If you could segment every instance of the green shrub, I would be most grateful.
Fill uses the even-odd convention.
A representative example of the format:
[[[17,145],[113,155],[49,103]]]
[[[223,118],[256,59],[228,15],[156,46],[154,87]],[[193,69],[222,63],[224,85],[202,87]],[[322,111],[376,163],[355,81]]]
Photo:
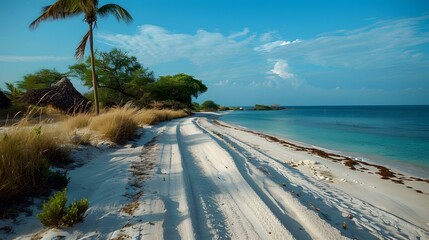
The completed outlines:
[[[220,106],[213,101],[212,100],[208,100],[204,102],[200,106],[202,110],[207,111],[215,111],[219,110],[219,108]]]
[[[84,198],[79,201],[76,201],[70,205],[62,219],[63,223],[68,226],[71,226],[79,222],[83,221],[85,213],[89,206],[89,201],[85,198]]]
[[[38,216],[38,217],[44,226],[59,226],[61,222],[62,218],[65,213],[66,209],[65,210],[65,205],[67,201],[66,193],[66,189],[65,191],[58,192],[46,203],[44,203],[42,207],[42,211]]]
[[[85,213],[89,206],[89,202],[86,198],[82,198],[80,201],[76,201],[67,207],[66,208],[67,196],[67,189],[56,193],[48,202],[44,203],[42,207],[42,212],[38,216],[39,219],[44,226],[51,227],[71,226],[79,222],[83,221]]]

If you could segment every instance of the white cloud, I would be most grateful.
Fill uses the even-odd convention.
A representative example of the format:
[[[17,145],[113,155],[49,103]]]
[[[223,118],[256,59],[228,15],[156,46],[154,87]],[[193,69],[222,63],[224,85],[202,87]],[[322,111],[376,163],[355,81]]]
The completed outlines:
[[[259,38],[260,41],[265,43],[267,42],[271,42],[274,37],[273,35],[277,33],[277,31],[269,31],[271,32],[267,32],[261,35]]]
[[[188,60],[196,65],[213,64],[244,53],[249,50],[247,46],[253,40],[255,36],[249,35],[249,31],[247,28],[240,32],[229,36],[225,36],[220,33],[214,32],[210,32],[203,30],[198,30],[194,35],[174,33],[168,31],[160,27],[152,25],[144,25],[139,27],[139,31],[136,35],[108,34],[98,34],[97,37],[106,44],[124,49],[137,57],[149,66],[161,63],[172,62],[179,59],[183,59]],[[242,40],[235,40],[239,37],[246,37]]]
[[[254,48],[255,51],[265,52],[269,52],[274,49],[278,47],[285,46],[287,45],[301,42],[301,40],[299,39],[297,39],[293,41],[287,41],[281,40],[270,42]]]
[[[287,61],[282,59],[277,59],[279,60],[270,60],[272,63],[273,61],[275,62],[272,70],[269,71],[268,74],[276,75],[281,78],[284,79],[288,79],[294,76],[294,74],[290,73],[289,67]]]
[[[273,69],[272,69],[266,73],[270,75],[266,77],[266,80],[262,84],[262,86],[273,88],[279,88],[285,86],[291,87],[295,89],[305,84],[305,81],[295,74],[292,73],[288,64],[287,60],[281,59],[268,59],[268,62],[273,63]]]
[[[221,80],[221,81],[214,83],[211,85],[218,86],[226,86],[237,85],[237,83],[236,82],[232,82],[229,80]]]
[[[228,38],[232,39],[248,35],[250,31],[249,28],[245,28],[243,31],[236,33],[232,34],[229,36],[228,37]]]
[[[323,66],[339,67],[360,69],[365,68],[377,68],[394,67],[406,64],[412,64],[423,59],[422,53],[418,50],[418,46],[429,43],[429,33],[427,29],[422,31],[422,27],[429,18],[429,15],[423,17],[384,21],[379,21],[368,26],[353,30],[345,30],[322,34],[318,38],[304,40],[298,44],[283,44],[283,45],[271,43],[274,47],[270,45],[261,46],[261,50],[266,50],[271,57],[288,59],[288,61],[298,61]]]
[[[274,31],[256,35],[249,28],[245,28],[241,31],[228,34],[201,29],[191,34],[187,34],[170,31],[158,26],[150,25],[139,26],[137,33],[131,35],[115,34],[100,34],[96,35],[98,41],[123,49],[135,56],[147,66],[153,68],[168,68],[170,63],[177,63],[193,70],[194,75],[213,84],[230,84],[234,82],[241,86],[271,86],[298,85],[328,86],[326,82],[331,81],[330,89],[337,86],[345,88],[340,82],[355,81],[358,72],[362,74],[361,82],[354,84],[353,88],[357,88],[365,84],[371,86],[385,86],[387,82],[394,82],[393,78],[398,79],[409,79],[414,76],[416,86],[420,85],[427,86],[422,80],[422,76],[427,76],[427,71],[421,70],[429,65],[428,55],[424,48],[429,42],[428,15],[423,17],[383,21],[379,21],[364,27],[352,30],[342,30],[318,35],[311,39],[297,40],[288,40],[282,39],[280,33]],[[229,79],[229,83],[225,80],[219,82],[219,75],[223,79]],[[294,66],[292,72],[288,64]]]
[[[0,56],[0,62],[34,62],[53,61],[64,61],[73,59],[73,57],[59,56]]]

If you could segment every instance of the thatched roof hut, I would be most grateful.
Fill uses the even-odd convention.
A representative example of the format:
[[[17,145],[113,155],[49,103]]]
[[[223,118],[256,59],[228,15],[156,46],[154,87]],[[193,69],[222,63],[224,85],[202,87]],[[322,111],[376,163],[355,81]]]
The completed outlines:
[[[65,77],[52,86],[47,88],[30,90],[21,97],[21,101],[31,104],[41,106],[45,106],[50,105],[54,107],[69,113],[84,112],[88,111],[90,109],[91,103],[76,90],[70,80]]]
[[[11,104],[11,102],[9,98],[7,98],[7,97],[0,89],[0,109],[9,108]]]

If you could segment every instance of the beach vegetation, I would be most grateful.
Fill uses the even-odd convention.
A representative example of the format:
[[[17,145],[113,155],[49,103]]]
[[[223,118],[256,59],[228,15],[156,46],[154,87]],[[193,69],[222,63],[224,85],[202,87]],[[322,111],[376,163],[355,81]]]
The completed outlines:
[[[87,132],[79,136],[79,142],[76,144],[83,145],[91,145],[92,134],[89,132]]]
[[[197,111],[201,109],[201,105],[197,102],[193,102],[192,105],[192,109]]]
[[[67,207],[66,205],[67,201],[67,189],[62,190],[64,191],[59,191],[50,198],[49,201],[44,203],[42,207],[42,212],[37,215],[42,224],[47,227],[53,227],[72,226],[77,223],[82,222],[84,219],[85,214],[89,206],[89,201],[85,198],[74,202]]]
[[[151,96],[153,100],[164,101],[176,101],[184,104],[191,109],[192,106],[192,97],[196,98],[201,94],[207,91],[207,86],[203,84],[201,80],[196,79],[192,76],[182,73],[171,76],[162,76],[155,82],[151,86]]]
[[[162,76],[156,79],[153,72],[140,64],[135,56],[130,56],[124,51],[118,49],[114,49],[109,52],[96,51],[96,57],[95,66],[98,78],[98,92],[100,104],[106,107],[119,106],[124,105],[127,101],[132,101],[140,107],[160,109],[183,109],[192,107],[192,99],[207,91],[207,87],[203,84],[201,80],[196,79],[192,76],[183,73],[170,76]],[[80,63],[70,66],[70,75],[81,79],[86,86],[92,86],[91,60],[89,57],[85,63]],[[84,96],[93,101],[92,93],[87,93]]]
[[[67,142],[64,136],[53,129],[49,129],[42,125],[36,126],[16,125],[1,133],[0,135],[0,216],[4,217],[8,215],[13,205],[26,202],[28,197],[33,196],[39,196],[49,193],[51,188],[62,188],[68,183],[65,174],[51,170],[50,166],[61,166],[70,163],[69,150],[63,145]]]
[[[211,100],[207,100],[201,104],[194,102],[192,104],[192,109],[196,111],[223,111],[234,110],[238,110],[238,108],[230,107],[226,106],[222,106],[218,104]]]
[[[93,42],[93,31],[97,24],[98,17],[104,17],[112,14],[118,21],[132,22],[132,16],[122,7],[116,4],[106,4],[100,7],[98,5],[99,1],[89,1],[81,0],[75,1],[61,0],[57,0],[54,4],[43,7],[41,15],[30,24],[30,28],[36,28],[42,21],[62,19],[82,14],[85,16],[85,21],[88,25],[89,30],[82,39],[76,50],[75,55],[76,59],[82,59],[84,55],[87,42],[89,41],[90,47],[91,70],[92,74],[92,85],[94,94],[95,110],[97,115],[99,114],[98,89],[98,85],[95,66],[95,60]]]
[[[6,81],[6,89],[4,90],[0,90],[3,93],[0,93],[0,105],[0,118],[12,118],[16,115],[20,113],[25,112],[27,106],[19,101],[20,96],[22,96],[23,92],[19,89],[12,83],[7,83]]]
[[[7,91],[4,92],[7,97],[13,102],[16,102],[23,93],[23,91],[18,88],[12,83],[10,83],[6,82]]]
[[[157,101],[153,100],[155,101],[150,101],[149,104],[143,105],[144,106],[148,106],[145,108],[149,109],[164,110],[164,109],[169,110],[167,109],[176,110],[189,109],[189,107],[185,104],[181,102],[170,100]]]
[[[97,73],[99,101],[105,106],[121,105],[129,101],[137,101],[145,96],[148,91],[149,84],[155,81],[154,73],[141,65],[135,56],[130,56],[124,51],[118,49],[114,49],[108,52],[96,51],[95,56],[96,59],[95,64],[96,71]],[[70,74],[82,80],[85,86],[91,87],[92,85],[91,58],[89,56],[84,63],[80,63],[70,66]]]
[[[64,170],[53,170],[53,167],[60,168],[67,167],[72,161],[69,155],[70,143],[77,144],[90,144],[92,139],[96,139],[100,136],[119,144],[124,144],[135,137],[138,126],[147,125],[187,116],[188,112],[181,110],[159,109],[139,109],[131,104],[126,104],[121,107],[114,107],[99,115],[83,114],[72,116],[62,115],[66,119],[53,124],[35,123],[35,114],[55,111],[55,109],[35,107],[27,111],[27,115],[18,122],[0,131],[0,218],[10,217],[12,213],[16,213],[16,206],[22,203],[27,203],[29,198],[47,195],[53,189],[62,189],[67,186],[68,179]]]
[[[117,49],[113,49],[109,52],[97,51],[95,55],[96,60],[94,61],[97,77],[98,100],[94,98],[94,89],[82,95],[78,94],[83,101],[100,102],[101,105],[106,108],[122,106],[131,101],[140,108],[169,109],[179,110],[182,109],[193,109],[192,100],[207,91],[207,87],[202,81],[184,73],[168,76],[162,76],[156,79],[153,72],[140,64],[135,56],[130,56],[124,51]],[[1,116],[12,115],[18,112],[25,112],[25,109],[29,107],[29,104],[47,106],[52,105],[57,103],[51,99],[57,99],[60,97],[52,98],[47,101],[45,96],[56,92],[52,88],[57,86],[59,78],[65,75],[55,70],[42,69],[34,73],[26,75],[22,81],[18,82],[18,88],[13,84],[7,84],[9,91],[4,91],[7,98],[12,100],[12,106],[15,106],[16,111],[8,110],[6,115],[0,112]],[[85,86],[91,87],[93,83],[92,64],[92,60],[89,56],[86,61],[69,66],[68,76],[80,79]],[[68,111],[69,114],[75,114],[77,111]],[[64,94],[54,95],[57,96],[63,96]],[[77,108],[82,108],[81,104]],[[95,111],[99,113],[100,109]]]
[[[104,137],[116,143],[121,144],[125,144],[129,140],[134,139],[138,126],[138,125],[134,118],[137,111],[138,110],[130,105],[132,104],[127,104],[126,106],[113,108],[107,112],[99,115],[92,118],[89,124],[89,128],[100,133]]]
[[[64,128],[70,131],[73,131],[77,129],[87,128],[92,118],[92,116],[88,114],[84,113],[83,113],[70,117],[63,122]]]
[[[28,74],[23,77],[23,80],[18,82],[17,85],[18,89],[24,92],[28,91],[28,90],[45,88],[49,87],[56,82],[66,75],[63,73],[61,73],[54,69],[42,69],[34,73]]]
[[[189,115],[186,111],[182,110],[173,110],[165,109],[161,110],[157,109],[142,109],[136,113],[134,119],[135,117],[136,122],[141,125],[152,125],[161,122],[184,117]]]
[[[220,107],[220,106],[213,101],[211,100],[206,100],[206,101],[202,103],[200,109],[204,111],[218,111]]]

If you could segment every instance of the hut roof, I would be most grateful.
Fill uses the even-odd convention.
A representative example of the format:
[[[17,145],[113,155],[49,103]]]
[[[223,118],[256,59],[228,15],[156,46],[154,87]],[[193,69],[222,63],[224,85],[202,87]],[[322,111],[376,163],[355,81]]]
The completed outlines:
[[[37,89],[31,90],[26,93],[21,97],[21,101],[31,104],[41,106],[45,106],[50,105],[55,107],[61,110],[69,113],[80,112],[84,112],[89,110],[91,103],[76,90],[70,80],[65,77],[50,87],[42,89]]]
[[[7,98],[7,97],[0,89],[0,109],[5,108],[9,108],[10,106],[10,104],[11,102],[9,98]]]

